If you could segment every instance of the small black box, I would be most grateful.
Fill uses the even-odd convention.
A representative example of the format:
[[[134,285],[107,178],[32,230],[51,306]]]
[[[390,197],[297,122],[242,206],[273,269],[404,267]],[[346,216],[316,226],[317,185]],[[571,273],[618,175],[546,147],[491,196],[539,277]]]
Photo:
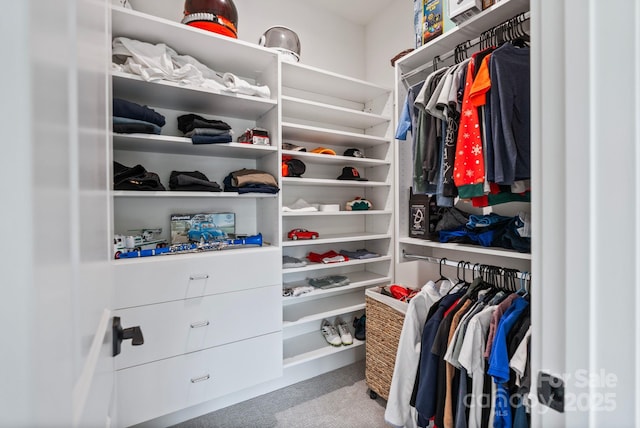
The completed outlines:
[[[430,240],[439,240],[436,230],[436,226],[441,217],[441,210],[437,205],[435,195],[419,194],[413,194],[412,189],[410,187],[409,210],[409,237]]]

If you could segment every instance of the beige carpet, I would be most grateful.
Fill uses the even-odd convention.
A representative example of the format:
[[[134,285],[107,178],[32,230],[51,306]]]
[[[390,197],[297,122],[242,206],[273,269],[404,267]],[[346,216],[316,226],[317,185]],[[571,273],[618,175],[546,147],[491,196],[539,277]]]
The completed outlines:
[[[368,390],[365,380],[361,380],[351,386],[347,386],[275,414],[278,428],[383,428],[388,426],[384,421],[384,414],[385,408],[377,400],[369,399]]]

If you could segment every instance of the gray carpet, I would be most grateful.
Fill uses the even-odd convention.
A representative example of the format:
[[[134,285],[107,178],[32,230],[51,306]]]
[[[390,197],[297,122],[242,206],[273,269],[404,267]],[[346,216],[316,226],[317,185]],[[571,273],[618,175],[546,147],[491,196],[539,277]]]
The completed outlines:
[[[385,401],[381,398],[371,399],[364,379],[365,365],[362,361],[331,372],[211,413],[174,426],[174,428],[363,428],[385,428],[389,426],[384,422]]]

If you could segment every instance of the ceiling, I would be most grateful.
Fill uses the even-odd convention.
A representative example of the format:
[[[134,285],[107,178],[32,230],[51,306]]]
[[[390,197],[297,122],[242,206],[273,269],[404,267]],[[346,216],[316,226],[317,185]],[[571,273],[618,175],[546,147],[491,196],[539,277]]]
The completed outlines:
[[[368,24],[374,17],[383,12],[385,8],[390,7],[390,0],[317,0],[315,6],[324,9],[333,14],[339,15],[352,22],[362,25]]]

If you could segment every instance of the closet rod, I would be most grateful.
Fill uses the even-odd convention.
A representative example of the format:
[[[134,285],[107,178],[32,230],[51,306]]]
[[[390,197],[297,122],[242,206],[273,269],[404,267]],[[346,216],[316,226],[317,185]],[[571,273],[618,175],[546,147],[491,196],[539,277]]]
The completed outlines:
[[[477,45],[483,40],[482,35],[492,31],[508,23],[517,16],[522,15],[524,20],[523,22],[530,19],[530,12],[528,11],[523,14],[516,15],[512,18],[490,28],[482,32],[481,35],[471,40],[458,44],[459,47],[464,44],[468,44],[467,49]],[[403,80],[411,77],[433,66],[433,59],[430,61],[400,76]],[[442,55],[437,55],[433,58],[437,58],[437,62],[443,62],[451,57],[455,56],[457,47]]]
[[[471,262],[456,261],[445,258],[440,258],[429,256],[418,255],[414,254],[406,253],[406,250],[402,249],[402,254],[404,258],[412,258],[422,260],[431,263],[445,265],[458,268],[463,267],[469,270],[473,270],[479,264],[471,264]],[[531,280],[531,273],[518,271],[515,276],[520,279]],[[461,263],[469,263],[470,265],[466,264],[461,266]]]

